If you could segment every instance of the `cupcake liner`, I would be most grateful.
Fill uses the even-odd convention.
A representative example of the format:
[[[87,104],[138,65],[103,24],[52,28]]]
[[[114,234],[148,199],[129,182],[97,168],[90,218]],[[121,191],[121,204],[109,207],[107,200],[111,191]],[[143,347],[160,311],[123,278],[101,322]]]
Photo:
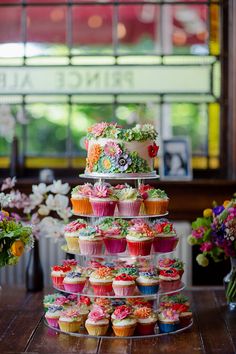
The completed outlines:
[[[63,281],[65,277],[66,276],[52,276],[52,280],[53,286],[57,287],[56,288],[64,290],[64,286]]]
[[[61,321],[60,320],[58,321],[60,329],[65,332],[79,332],[81,324],[81,321],[75,321],[71,322]]]
[[[143,285],[137,284],[137,286],[139,290],[142,294],[148,294],[146,295],[155,294],[158,292],[159,288],[159,284],[155,285]]]
[[[119,214],[122,216],[138,216],[139,214],[142,201],[140,200],[136,200],[134,201],[129,201],[131,202],[125,201],[118,201],[117,205],[118,207]]]
[[[151,239],[152,240],[138,241],[131,241],[127,240],[127,243],[130,255],[133,256],[146,256],[150,254],[152,244],[153,240]]]
[[[93,289],[95,295],[111,295],[111,294],[113,291],[112,286],[112,282],[108,283],[102,283],[104,284],[100,283],[99,284],[95,283],[91,283],[91,285]]]
[[[115,335],[120,337],[133,336],[136,327],[136,323],[135,325],[125,326],[115,326],[113,323],[112,327]]]
[[[106,249],[108,252],[113,254],[116,253],[120,253],[125,252],[126,248],[127,242],[125,238],[118,238],[120,239],[109,237],[104,237],[104,242]]]
[[[59,322],[58,324],[59,318],[49,318],[45,316],[46,320],[49,325],[50,326],[55,328],[59,328]]]
[[[174,280],[170,281],[160,280],[160,286],[161,290],[166,292],[173,291],[177,290],[180,286],[181,285],[181,281],[178,279],[179,280]]]
[[[71,200],[73,211],[76,214],[88,215],[92,214],[92,208],[91,204],[89,200],[89,198],[85,197],[86,198],[76,199],[71,198]]]
[[[76,251],[78,252],[80,251],[79,244],[79,238],[77,237],[73,237],[67,236],[69,237],[65,237],[67,244],[68,250],[72,251]]]
[[[157,322],[143,323],[138,322],[137,325],[136,329],[137,333],[137,334],[142,335],[150,335],[154,334],[154,330],[156,323]]]
[[[121,286],[123,285],[114,285],[113,283],[113,289],[116,296],[129,296],[133,295],[136,287],[135,283],[134,285]]]
[[[76,284],[70,284],[64,283],[64,287],[65,291],[76,293],[80,293],[82,292],[86,282],[84,281],[85,282],[80,282]]]
[[[188,326],[191,322],[192,318],[192,314],[190,313],[189,315],[185,316],[180,313],[179,317],[180,323],[180,327],[182,328]]]
[[[102,250],[103,244],[102,240],[100,240],[92,241],[79,239],[80,253],[83,255],[100,255],[102,254]]]
[[[169,201],[167,200],[145,200],[144,203],[147,216],[148,215],[152,215],[165,214],[167,211]]]
[[[101,336],[106,334],[109,326],[109,324],[103,324],[105,325],[98,324],[100,325],[92,324],[85,323],[85,327],[87,330],[89,334],[90,335],[97,336]]]
[[[106,201],[92,201],[91,199],[91,203],[94,216],[100,216],[98,217],[105,216],[113,216],[117,202],[115,201],[110,200]]]
[[[171,252],[175,249],[177,245],[179,240],[177,236],[169,237],[159,236],[157,236],[154,238],[153,245],[154,252],[158,252],[163,253]]]
[[[159,321],[159,327],[160,333],[167,333],[172,332],[178,330],[180,326],[179,327],[179,323],[166,323]]]

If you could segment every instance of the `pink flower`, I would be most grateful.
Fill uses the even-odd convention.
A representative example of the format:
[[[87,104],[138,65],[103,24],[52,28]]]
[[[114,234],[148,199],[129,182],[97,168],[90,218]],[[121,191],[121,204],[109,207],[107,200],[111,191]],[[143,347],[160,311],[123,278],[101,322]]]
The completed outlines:
[[[106,314],[103,309],[103,308],[99,306],[94,304],[93,306],[93,310],[89,313],[88,318],[93,321],[96,322],[101,320],[105,318],[106,318]]]
[[[196,229],[192,231],[192,237],[195,237],[197,239],[202,238],[205,232],[205,228],[202,226],[200,227],[199,227]]]
[[[211,242],[205,242],[201,245],[200,250],[203,252],[207,252],[212,251],[210,250],[214,247],[213,246]]]
[[[173,310],[170,307],[169,309],[163,310],[161,314],[162,314],[163,318],[168,319],[172,321],[178,321],[179,319],[179,315],[177,311]]]
[[[98,137],[102,135],[103,131],[107,128],[108,124],[104,122],[100,122],[102,123],[95,124],[95,125],[91,127],[91,133],[96,137]]]
[[[119,184],[115,186],[114,189],[119,190],[123,190],[121,189],[127,188],[127,185],[125,184]]]
[[[95,186],[92,195],[93,193],[93,196],[100,198],[106,198],[110,196],[111,192],[111,191],[107,186],[103,185],[99,185]]]
[[[118,306],[114,312],[114,317],[117,319],[121,320],[127,317],[131,314],[131,310],[130,307],[129,307],[125,305],[120,305],[122,306]]]
[[[122,150],[121,150],[119,145],[116,143],[112,141],[109,141],[105,144],[104,149],[104,153],[109,156],[112,157],[120,155],[122,152]]]

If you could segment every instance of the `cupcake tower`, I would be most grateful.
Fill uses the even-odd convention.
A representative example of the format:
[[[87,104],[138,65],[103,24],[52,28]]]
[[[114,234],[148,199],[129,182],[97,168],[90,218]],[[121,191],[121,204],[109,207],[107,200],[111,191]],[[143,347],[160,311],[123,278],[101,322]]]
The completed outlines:
[[[153,160],[159,150],[154,141],[157,135],[153,127],[146,125],[126,130],[114,124],[100,123],[88,130],[88,153],[85,175],[80,176],[92,179],[100,178],[97,183],[86,183],[76,186],[71,192],[71,202],[75,219],[65,226],[65,237],[66,245],[62,248],[67,252],[75,255],[79,259],[67,260],[51,268],[51,279],[57,294],[45,296],[44,302],[45,310],[45,319],[48,325],[55,330],[79,335],[115,337],[154,336],[165,333],[171,333],[182,330],[191,325],[191,313],[188,302],[179,293],[184,286],[181,280],[184,270],[181,260],[174,258],[169,258],[169,254],[175,250],[179,240],[172,223],[167,220],[169,199],[165,191],[144,183],[145,179],[156,178],[156,174],[153,168]],[[137,187],[126,183],[112,185],[106,181],[118,176],[120,181],[137,180]]]

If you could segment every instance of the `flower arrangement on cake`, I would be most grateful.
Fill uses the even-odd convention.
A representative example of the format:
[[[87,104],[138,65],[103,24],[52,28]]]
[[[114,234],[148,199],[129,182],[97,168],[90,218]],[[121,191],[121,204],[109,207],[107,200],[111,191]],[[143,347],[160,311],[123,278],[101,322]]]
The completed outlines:
[[[204,267],[208,266],[209,262],[208,258],[212,258],[216,263],[230,257],[232,262],[232,271],[226,285],[226,296],[229,303],[234,302],[236,305],[236,194],[232,199],[224,201],[223,205],[217,205],[214,202],[212,208],[208,208],[203,211],[203,217],[198,217],[192,224],[192,232],[188,239],[189,245],[198,245],[201,253],[198,254],[196,258],[198,264]]]

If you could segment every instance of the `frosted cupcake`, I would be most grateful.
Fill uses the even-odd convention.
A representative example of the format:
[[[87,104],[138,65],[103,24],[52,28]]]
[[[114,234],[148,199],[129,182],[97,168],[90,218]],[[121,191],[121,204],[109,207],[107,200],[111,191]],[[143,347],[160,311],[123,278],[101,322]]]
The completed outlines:
[[[104,216],[113,216],[117,202],[117,198],[113,192],[113,188],[109,185],[105,183],[101,184],[95,184],[94,187],[93,192],[90,198],[91,206],[92,204],[93,214],[95,216],[101,217]]]
[[[172,223],[171,223],[166,219],[161,219],[155,223],[153,227],[156,232],[156,236],[155,236],[153,244],[153,248],[155,252],[164,253],[170,252],[174,251],[178,243],[178,237]]]
[[[63,281],[65,291],[76,293],[80,293],[82,292],[86,282],[86,278],[82,273],[74,271],[68,273],[67,274]]]
[[[120,219],[114,220],[115,219],[110,219],[106,222],[102,222],[99,226],[100,230],[101,230],[104,237],[104,243],[107,251],[112,254],[120,253],[125,252],[127,243],[126,240],[126,234],[128,226],[128,222],[124,220]]]
[[[81,316],[79,312],[76,308],[72,308],[68,310],[63,312],[60,317],[58,322],[59,324],[60,329],[65,332],[79,332],[81,326],[82,320]]]
[[[97,226],[88,226],[85,228],[80,230],[79,235],[79,241],[80,253],[83,255],[101,255],[102,253],[103,242],[103,238],[99,229]]]
[[[68,266],[71,267],[72,272],[73,271],[75,271],[82,268],[79,265],[77,260],[75,259],[66,259],[62,261],[62,265],[64,266]]]
[[[67,266],[56,266],[58,265],[51,267],[51,276],[53,284],[53,286],[59,289],[60,289],[64,290],[64,286],[63,281],[67,273],[71,271],[71,267]]]
[[[116,270],[117,275],[124,274],[124,273],[128,275],[133,277],[134,279],[134,280],[138,277],[139,273],[138,269],[134,266],[124,266],[126,267],[121,267]]]
[[[138,220],[138,221],[128,228],[128,232],[126,238],[129,251],[130,255],[133,256],[146,256],[150,254],[151,248],[155,234],[154,232],[148,224],[142,221]]]
[[[142,294],[146,294],[148,295],[157,293],[159,289],[159,279],[157,274],[153,271],[144,271],[146,272],[141,272],[140,271],[139,276],[136,280],[137,286],[139,290]]]
[[[167,270],[161,270],[159,274],[160,284],[162,290],[165,291],[170,291],[177,290],[180,285],[180,276],[177,270],[172,268],[171,268]]]
[[[45,315],[45,317],[49,326],[56,328],[59,328],[59,323],[58,325],[59,318],[64,310],[63,306],[59,305],[53,305],[49,306],[47,311]]]
[[[76,214],[88,215],[92,214],[92,209],[91,204],[89,198],[91,196],[93,189],[93,185],[89,183],[85,183],[84,185],[80,185],[73,188],[71,195],[71,201],[73,209],[73,213]]]
[[[85,326],[89,334],[95,336],[101,336],[106,334],[109,327],[109,315],[105,312],[103,308],[97,305],[95,306],[94,306],[92,311],[89,314],[87,319],[85,323]]]
[[[133,336],[137,323],[137,319],[132,315],[132,311],[130,307],[125,305],[122,305],[117,307],[112,315],[112,327],[115,335],[120,337]]]
[[[49,307],[50,306],[54,304],[57,298],[61,296],[61,294],[57,293],[59,294],[49,294],[44,296],[43,301],[44,310],[47,311]]]
[[[144,199],[144,204],[147,216],[148,215],[158,215],[165,214],[167,211],[168,206],[169,202],[169,199],[165,191],[158,189],[153,188],[146,191],[146,199]]]
[[[72,302],[71,301],[68,297],[61,295],[55,300],[54,304],[56,305],[60,305],[63,306],[64,310],[70,308],[68,307],[72,306]]]
[[[113,311],[113,309],[112,304],[110,299],[106,298],[98,298],[100,297],[96,298],[95,297],[94,304],[91,306],[96,305],[97,305],[103,308],[103,309],[107,314],[111,314]]]
[[[141,196],[138,190],[129,186],[126,187],[117,191],[116,194],[118,198],[118,203],[117,203],[119,214],[119,215],[126,216],[138,216],[140,211],[142,200]]]
[[[66,239],[68,250],[71,251],[75,251],[79,253],[79,231],[87,226],[87,224],[83,219],[79,219],[72,222],[65,226],[64,231],[65,241]]]
[[[185,311],[188,311],[190,306],[188,299],[189,298],[180,293],[179,294],[173,295],[165,295],[161,297],[160,302],[160,307],[161,309],[170,308],[174,309],[178,311],[178,308],[184,306]]]
[[[95,295],[110,295],[112,292],[112,284],[114,276],[114,272],[108,267],[102,267],[97,269],[90,275],[89,280],[90,283],[93,289]]]
[[[136,287],[136,285],[133,277],[125,273],[118,275],[113,279],[113,281],[112,285],[115,295],[118,296],[129,296],[133,295]]]
[[[178,330],[180,326],[179,315],[177,312],[171,309],[166,309],[162,311],[161,312],[158,316],[159,324],[159,328],[161,333],[167,333],[172,332]]]
[[[180,276],[180,280],[181,279],[184,272],[184,264],[180,259],[176,258],[172,259],[169,258],[159,259],[158,266],[159,270],[167,270],[171,268],[176,269],[178,272]]]
[[[154,334],[155,328],[157,321],[158,317],[156,313],[154,313],[152,309],[149,307],[139,307],[134,311],[134,315],[137,319],[137,327],[136,329],[138,334],[141,335],[150,335]]]

